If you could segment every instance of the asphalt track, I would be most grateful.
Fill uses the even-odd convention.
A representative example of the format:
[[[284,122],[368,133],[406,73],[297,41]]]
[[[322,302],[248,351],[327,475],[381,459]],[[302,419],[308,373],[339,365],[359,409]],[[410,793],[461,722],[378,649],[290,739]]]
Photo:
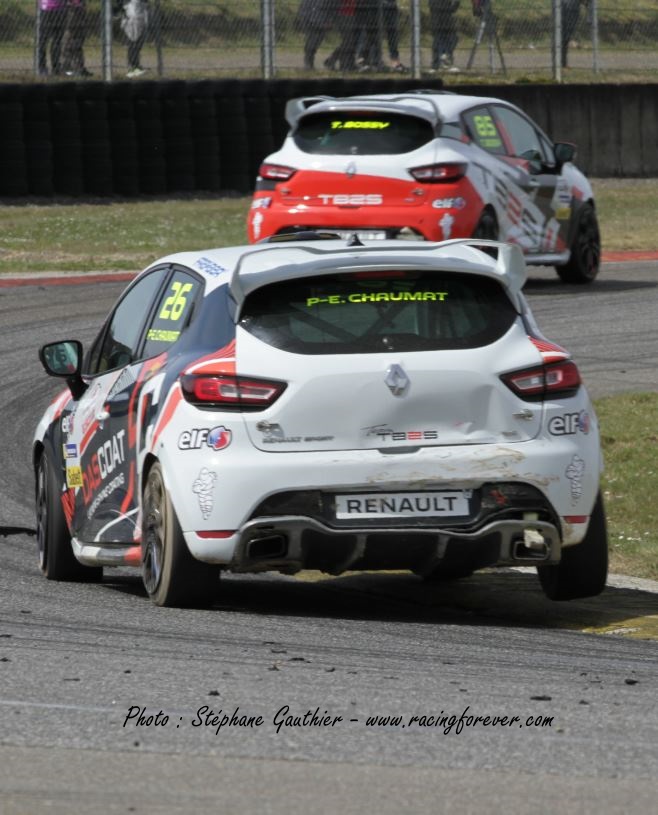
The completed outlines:
[[[47,583],[37,572],[33,537],[19,531],[34,528],[28,446],[38,417],[57,388],[41,371],[35,351],[45,340],[70,336],[89,342],[125,283],[117,279],[53,286],[44,278],[0,287],[0,451],[0,525],[8,534],[0,539],[0,813],[43,813],[344,812],[422,812],[645,813],[654,810],[658,786],[658,600],[655,584],[615,580],[598,599],[558,605],[543,599],[534,575],[526,571],[482,574],[437,590],[407,575],[365,575],[303,580],[273,576],[227,578],[216,607],[208,611],[156,609],[146,600],[139,579],[127,572],[110,573],[100,587]],[[608,263],[593,288],[564,287],[548,270],[533,270],[526,292],[545,335],[571,348],[593,395],[658,389],[657,263]],[[210,725],[198,711],[204,708],[263,719],[261,724]],[[466,710],[463,728],[409,720],[413,716],[459,716]],[[167,723],[123,726],[131,707]],[[468,716],[519,716],[513,723],[468,725]],[[321,717],[343,717],[333,725],[303,724],[305,712]],[[400,723],[368,725],[372,715],[402,715]],[[554,719],[546,726],[526,725],[529,716]]]

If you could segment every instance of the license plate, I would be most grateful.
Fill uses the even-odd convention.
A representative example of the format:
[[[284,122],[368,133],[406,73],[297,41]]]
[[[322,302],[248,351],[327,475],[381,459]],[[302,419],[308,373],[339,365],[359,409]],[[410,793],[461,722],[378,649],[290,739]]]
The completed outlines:
[[[342,239],[349,240],[355,233],[360,240],[382,240],[386,239],[386,231],[382,230],[365,230],[361,229],[353,230],[332,230],[328,230],[337,232]]]
[[[336,508],[336,519],[344,520],[353,519],[389,519],[468,516],[469,512],[469,500],[472,493],[466,490],[449,490],[451,491],[352,494],[335,496]]]

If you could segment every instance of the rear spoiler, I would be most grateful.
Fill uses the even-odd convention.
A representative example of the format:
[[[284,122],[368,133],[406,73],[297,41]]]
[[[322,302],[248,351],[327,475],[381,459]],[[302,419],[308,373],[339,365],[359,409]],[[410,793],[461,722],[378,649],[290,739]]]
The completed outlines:
[[[286,103],[285,112],[285,117],[291,128],[295,127],[301,115],[306,112],[309,108],[322,103],[334,103],[338,106],[353,107],[359,106],[375,108],[379,110],[399,111],[400,103],[413,101],[414,107],[410,106],[405,112],[422,116],[430,120],[435,124],[441,120],[438,108],[427,95],[440,95],[452,92],[437,90],[413,90],[408,92],[386,98],[367,96],[335,97],[322,95],[293,98]],[[420,103],[426,105],[428,110],[421,110],[416,106]],[[337,109],[330,105],[323,109]]]
[[[379,255],[379,264],[392,267],[409,266],[412,259],[408,258],[401,264],[398,256],[401,251],[418,256],[418,268],[426,268],[443,263],[445,268],[459,271],[460,262],[479,262],[477,257],[464,258],[462,253],[450,254],[448,247],[476,249],[483,254],[479,272],[500,280],[510,294],[518,311],[524,310],[521,292],[527,278],[527,269],[521,249],[516,245],[495,241],[470,238],[450,240],[438,243],[396,242],[394,246],[389,243],[385,246],[374,244],[356,247],[343,244],[338,248],[334,242],[320,241],[318,245],[304,245],[287,243],[262,245],[242,255],[231,274],[229,290],[239,310],[249,292],[272,280],[286,280],[300,276],[300,265],[307,265],[307,276],[321,275],[359,267],[359,258],[365,255],[363,268],[373,263],[370,256]],[[350,262],[341,267],[339,255],[344,255]]]

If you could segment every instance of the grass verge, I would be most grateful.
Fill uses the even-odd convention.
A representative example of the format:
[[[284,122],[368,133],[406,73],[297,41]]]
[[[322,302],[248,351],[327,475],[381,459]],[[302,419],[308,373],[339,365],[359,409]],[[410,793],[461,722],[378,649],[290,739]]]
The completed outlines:
[[[0,204],[0,221],[3,226],[0,242],[0,272],[11,273],[30,271],[79,271],[118,270],[137,271],[162,255],[186,249],[242,244],[246,241],[246,219],[250,197],[221,198],[200,195],[194,198],[119,201],[111,199],[82,203],[77,200],[39,203],[29,201],[12,204]],[[604,251],[658,250],[658,243],[653,216],[658,200],[658,179],[596,179],[592,181],[599,214]]]
[[[612,572],[658,580],[658,504],[655,499],[658,482],[658,393],[636,393],[599,399],[594,403],[600,424],[605,466],[602,484],[607,513]]]

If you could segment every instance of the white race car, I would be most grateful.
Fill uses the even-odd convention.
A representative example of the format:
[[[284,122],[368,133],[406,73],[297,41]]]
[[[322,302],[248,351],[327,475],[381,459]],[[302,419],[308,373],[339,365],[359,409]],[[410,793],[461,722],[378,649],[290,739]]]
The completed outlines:
[[[274,235],[304,229],[330,229],[346,235],[356,231],[362,239],[390,238],[438,241],[465,236],[501,240],[519,245],[529,263],[555,266],[561,279],[568,283],[589,283],[598,275],[600,259],[600,236],[592,188],[584,175],[572,162],[576,150],[571,143],[554,143],[520,109],[503,100],[442,92],[422,91],[343,98],[312,97],[290,100],[285,112],[291,129],[281,149],[266,158],[261,166],[247,223],[250,242]]]
[[[49,343],[39,353],[47,372],[68,382],[38,424],[33,446],[40,568],[50,580],[99,580],[106,566],[139,566],[147,592],[158,606],[212,603],[222,568],[240,572],[319,570],[336,575],[348,570],[408,569],[426,578],[456,578],[491,565],[536,565],[543,590],[554,600],[598,594],[604,587],[607,573],[606,523],[598,484],[602,463],[596,417],[577,368],[565,350],[541,337],[522,292],[527,270],[519,247],[488,241],[408,242],[329,239],[308,235],[258,245],[180,253],[153,263],[127,287],[85,357],[77,340]]]

